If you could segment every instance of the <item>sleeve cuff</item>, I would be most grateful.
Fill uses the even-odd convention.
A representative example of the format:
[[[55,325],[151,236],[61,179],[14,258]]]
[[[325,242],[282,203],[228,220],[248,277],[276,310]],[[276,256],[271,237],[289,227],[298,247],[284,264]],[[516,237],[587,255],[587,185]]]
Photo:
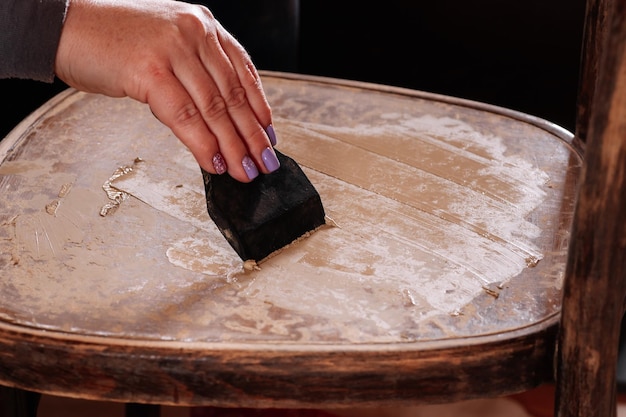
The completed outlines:
[[[2,0],[0,6],[0,27],[5,28],[0,35],[0,78],[22,78],[48,82],[52,82],[55,76],[54,71],[55,59],[69,0]]]

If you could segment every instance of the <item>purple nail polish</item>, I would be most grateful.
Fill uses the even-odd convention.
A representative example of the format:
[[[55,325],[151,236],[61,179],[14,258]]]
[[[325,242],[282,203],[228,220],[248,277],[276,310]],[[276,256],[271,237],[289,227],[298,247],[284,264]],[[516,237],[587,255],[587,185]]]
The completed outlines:
[[[258,176],[259,172],[256,166],[249,156],[245,155],[242,161],[242,165],[249,179],[252,180]]]
[[[267,147],[262,153],[262,159],[267,170],[270,172],[276,171],[280,166],[280,163],[271,148]]]
[[[218,152],[213,156],[212,161],[216,173],[221,175],[227,171],[227,168],[226,163],[222,155]]]
[[[266,129],[266,132],[270,140],[270,142],[272,146],[276,146],[277,142],[277,140],[275,132],[273,127],[271,123]]]

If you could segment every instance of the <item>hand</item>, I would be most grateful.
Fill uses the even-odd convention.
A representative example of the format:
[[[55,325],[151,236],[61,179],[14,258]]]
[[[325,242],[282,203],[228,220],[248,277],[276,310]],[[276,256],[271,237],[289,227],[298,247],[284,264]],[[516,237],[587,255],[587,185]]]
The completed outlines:
[[[70,86],[84,91],[104,94],[113,97],[127,96],[148,104],[156,117],[169,128],[190,150],[202,168],[213,173],[227,172],[239,181],[248,182],[261,172],[268,173],[279,167],[272,146],[275,142],[271,109],[266,99],[258,73],[246,51],[221,25],[206,7],[170,0],[71,0],[61,36],[54,69],[58,77]]]

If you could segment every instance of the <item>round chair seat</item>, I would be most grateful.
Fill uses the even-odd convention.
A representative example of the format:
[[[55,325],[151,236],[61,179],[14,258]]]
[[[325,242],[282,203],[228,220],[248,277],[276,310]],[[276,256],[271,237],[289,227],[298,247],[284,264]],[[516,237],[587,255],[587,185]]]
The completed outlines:
[[[167,404],[268,407],[322,407],[450,401],[520,391],[550,379],[568,240],[581,157],[571,145],[572,135],[558,126],[528,115],[480,103],[404,89],[316,77],[263,72],[263,83],[273,110],[279,150],[297,160],[322,197],[329,224],[259,263],[257,268],[247,268],[208,217],[200,169],[189,151],[141,103],[66,90],[29,117],[0,144],[0,384],[46,393],[83,398]]]

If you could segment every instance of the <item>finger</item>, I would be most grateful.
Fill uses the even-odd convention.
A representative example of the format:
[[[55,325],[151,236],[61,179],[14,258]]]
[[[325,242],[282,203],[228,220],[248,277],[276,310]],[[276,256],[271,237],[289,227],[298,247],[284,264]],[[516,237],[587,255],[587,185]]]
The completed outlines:
[[[251,153],[257,151],[260,157],[262,151],[256,149],[250,150],[233,122],[226,102],[216,84],[200,61],[196,58],[186,58],[186,65],[176,67],[174,73],[185,88],[207,127],[217,142],[217,145],[229,168],[228,173],[238,180],[246,182],[255,178],[258,174],[260,163],[260,158],[254,158]],[[258,124],[250,111],[246,118],[252,119],[251,124]]]
[[[261,79],[249,55],[239,43],[233,38],[231,34],[225,31],[219,31],[218,35],[224,50],[237,74],[241,84],[245,90],[249,103],[262,126],[266,128],[272,124],[272,115],[271,108],[266,98]]]
[[[240,168],[231,169],[226,158],[221,151],[215,134],[209,129],[197,107],[185,88],[173,73],[165,73],[155,78],[156,88],[149,89],[150,92],[147,97],[147,101],[154,115],[163,123],[171,129],[174,134],[184,143],[194,156],[199,165],[208,172],[221,174],[227,171],[236,179],[245,182],[251,181],[239,162]]]
[[[271,114],[262,90],[246,90],[241,83],[238,72],[218,41],[222,38],[208,35],[207,38],[206,51],[200,51],[200,56],[206,69],[214,80],[223,97],[226,109],[240,136],[247,146],[249,155],[262,172],[268,173],[278,169],[278,162],[272,148],[273,144],[266,130],[271,120]],[[262,124],[250,104],[250,99],[266,103],[263,113],[267,124]],[[248,56],[241,48],[240,52]]]

